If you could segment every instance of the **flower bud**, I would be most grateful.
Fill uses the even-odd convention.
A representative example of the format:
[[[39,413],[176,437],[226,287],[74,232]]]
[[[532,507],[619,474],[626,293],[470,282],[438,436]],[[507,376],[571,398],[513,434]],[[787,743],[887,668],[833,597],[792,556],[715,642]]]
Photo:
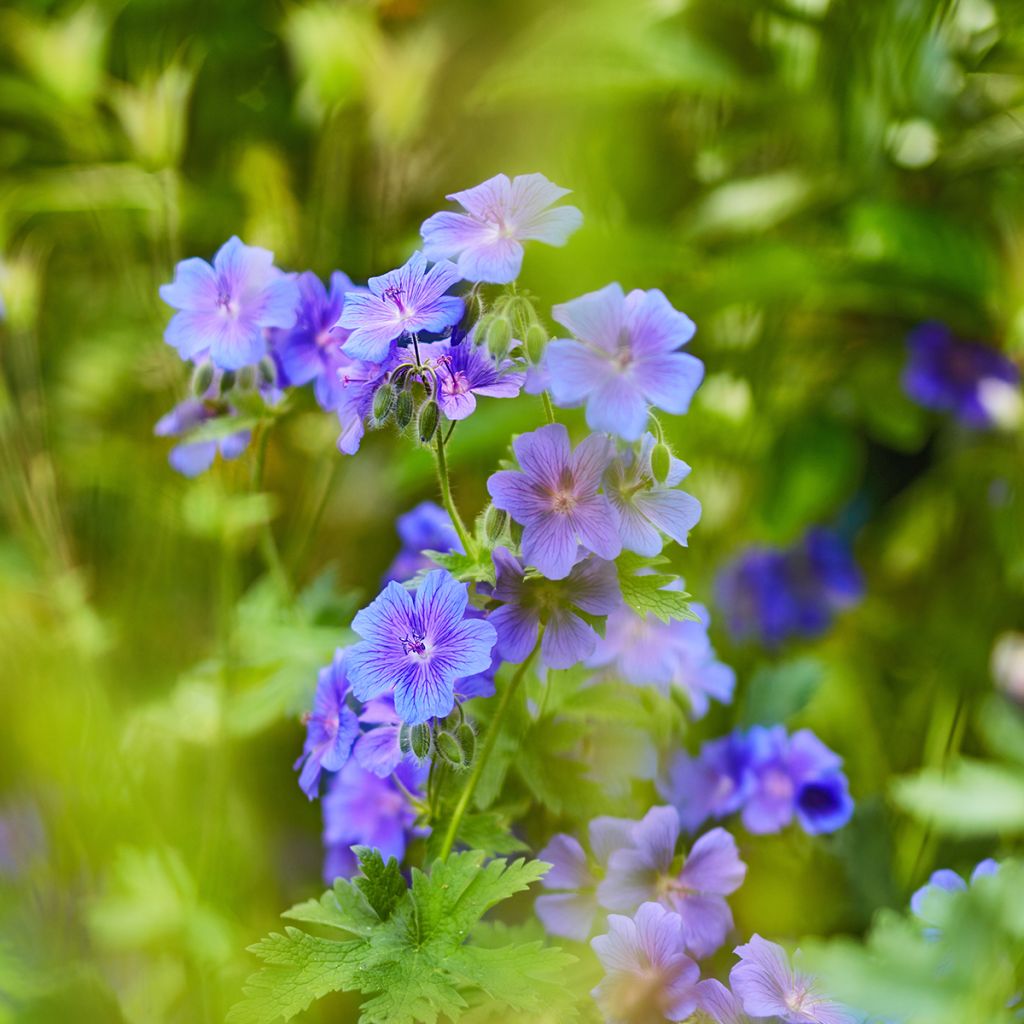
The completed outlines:
[[[213,382],[215,374],[215,369],[211,361],[207,360],[198,364],[195,368],[192,376],[191,385],[192,394],[197,398],[205,396],[209,390]]]
[[[537,322],[537,315],[531,301],[522,295],[514,295],[508,299],[504,307],[504,314],[509,320],[513,335],[517,338],[524,339],[531,326]]]
[[[250,391],[255,388],[257,381],[257,368],[251,365],[240,368],[236,373],[236,385],[239,390]]]
[[[484,515],[484,530],[487,541],[492,546],[496,545],[505,531],[508,521],[508,514],[503,510],[497,508],[493,505],[489,505]]]
[[[510,534],[514,547],[521,547],[523,531],[522,525],[511,519],[510,524]]]
[[[462,752],[463,761],[467,767],[471,766],[475,758],[476,750],[476,734],[472,726],[467,722],[463,722],[457,729],[455,735]]]
[[[385,423],[395,403],[395,391],[391,384],[385,383],[379,387],[373,397],[372,416],[377,423]]]
[[[272,387],[277,385],[278,379],[277,367],[272,357],[266,356],[258,363],[259,384]]]
[[[399,428],[404,429],[408,426],[412,419],[414,411],[414,403],[412,395],[408,391],[404,391],[399,394],[396,402],[395,411],[395,418]]]
[[[453,768],[461,770],[466,767],[462,749],[459,743],[453,735],[446,731],[441,731],[436,735],[435,740],[436,751],[442,760]]]
[[[535,323],[529,327],[526,333],[525,343],[528,357],[532,365],[539,365],[543,355],[548,339],[547,331],[539,324]]]
[[[430,726],[425,723],[421,723],[409,727],[409,743],[412,754],[421,761],[429,757],[432,747],[432,735]]]
[[[512,336],[511,323],[506,317],[495,317],[488,328],[486,334],[486,344],[492,356],[497,359],[501,359],[506,356]]]
[[[235,386],[236,380],[236,375],[234,371],[226,370],[222,375],[220,385],[221,394],[231,390]]]
[[[427,445],[433,438],[437,430],[439,422],[439,408],[437,402],[432,399],[424,404],[420,409],[417,426],[420,441]]]
[[[669,473],[671,461],[671,456],[668,448],[664,443],[660,442],[653,447],[650,460],[652,474],[655,480],[659,483],[664,483]]]

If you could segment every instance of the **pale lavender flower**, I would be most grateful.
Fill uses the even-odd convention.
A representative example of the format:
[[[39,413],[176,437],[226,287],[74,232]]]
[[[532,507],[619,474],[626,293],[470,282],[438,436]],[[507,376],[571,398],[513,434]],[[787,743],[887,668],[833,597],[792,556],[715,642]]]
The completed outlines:
[[[685,952],[678,917],[656,903],[643,903],[633,918],[613,914],[608,917],[608,934],[593,938],[591,945],[605,969],[607,975],[592,992],[608,1024],[661,1024],[665,1021],[677,1022],[689,1017],[698,1006],[699,968]]]
[[[716,979],[708,979],[700,982],[697,987],[698,1008],[710,1018],[713,1024],[752,1024],[751,1018],[744,1012],[741,1001],[724,985]]]
[[[673,414],[684,414],[704,375],[703,363],[695,357],[678,351],[696,332],[690,317],[674,309],[662,292],[635,290],[626,295],[617,283],[553,308],[552,316],[574,335],[574,340],[556,339],[548,344],[545,357],[550,374],[551,394],[557,404],[572,406],[585,403],[587,422],[592,429],[611,432],[631,442],[641,439],[652,406]]]
[[[395,341],[422,331],[439,333],[459,322],[464,314],[464,301],[460,298],[444,294],[462,277],[452,263],[442,260],[427,270],[427,259],[417,250],[402,267],[368,281],[369,294],[349,293],[337,325],[352,331],[342,347],[350,357],[374,363],[382,362],[389,354]]]
[[[787,1024],[852,1024],[854,1017],[839,1004],[819,994],[816,990],[814,978],[792,968],[782,947],[755,934],[747,944],[736,947],[735,952],[741,959],[730,971],[730,985],[748,1015],[755,1017],[776,1017]]]
[[[607,437],[594,434],[587,437],[572,452],[567,429],[561,424],[550,424],[516,438],[512,444],[522,471],[500,470],[488,479],[488,489],[495,506],[506,511],[523,526],[522,551],[524,561],[552,580],[565,579],[576,562],[578,544],[604,559],[614,559],[621,551],[614,515],[606,497],[598,492],[602,475],[612,457],[611,443]]]
[[[165,340],[177,349],[183,359],[194,359],[206,354],[220,369],[233,370],[258,362],[267,351],[265,328],[290,328],[295,323],[299,292],[294,279],[273,267],[273,253],[263,248],[247,246],[234,236],[217,251],[212,265],[197,257],[178,262],[173,283],[160,286],[160,297],[169,305],[179,310],[172,318],[165,332]]]
[[[428,573],[414,595],[397,583],[391,581],[371,604],[357,613],[351,628],[364,639],[349,649],[346,665],[354,695],[365,702],[393,690],[396,712],[405,723],[414,724],[449,714],[455,703],[455,681],[488,670],[496,637],[494,627],[481,619],[466,618],[468,598],[466,585],[455,580],[446,570],[435,570]]]
[[[467,213],[440,212],[428,218],[420,228],[427,259],[456,259],[461,277],[469,281],[502,284],[514,281],[521,269],[524,241],[535,240],[561,247],[582,222],[582,213],[573,206],[550,207],[570,191],[555,185],[542,175],[536,173],[517,176],[511,180],[502,173],[470,189],[450,194],[446,198],[458,202]]]
[[[244,429],[222,435],[216,439],[185,441],[172,448],[167,458],[173,468],[184,476],[192,478],[209,469],[219,451],[224,459],[231,460],[239,457],[248,445],[251,435],[250,430]],[[201,426],[219,419],[237,419],[237,413],[224,402],[205,399],[191,398],[182,401],[155,423],[154,432],[157,436],[186,436]]]

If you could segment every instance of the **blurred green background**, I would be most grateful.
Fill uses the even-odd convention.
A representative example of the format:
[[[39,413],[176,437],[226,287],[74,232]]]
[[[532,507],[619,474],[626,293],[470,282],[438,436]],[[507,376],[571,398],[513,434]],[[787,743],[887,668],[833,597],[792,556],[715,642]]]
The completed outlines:
[[[678,566],[695,598],[711,603],[714,570],[746,543],[790,544],[811,524],[838,523],[854,540],[868,598],[823,640],[771,655],[715,640],[740,677],[739,710],[716,711],[699,735],[717,735],[775,684],[787,722],[811,726],[845,758],[859,812],[832,843],[791,834],[744,844],[750,879],[734,900],[739,931],[786,937],[863,931],[878,907],[899,907],[931,869],[1010,852],[1024,827],[1022,771],[983,763],[1010,787],[993,798],[988,780],[964,780],[960,799],[976,816],[966,828],[939,782],[958,779],[958,751],[984,759],[1021,750],[988,669],[996,638],[1024,622],[1024,483],[1020,432],[967,433],[911,404],[899,387],[908,329],[928,317],[1024,357],[1024,7],[1014,2],[914,0],[412,0],[293,3],[264,0],[129,0],[80,6],[15,0],[0,9],[0,478],[0,1021],[219,1022],[253,964],[244,946],[275,925],[279,910],[320,890],[319,808],[302,798],[290,767],[302,744],[298,716],[359,600],[371,595],[396,548],[393,517],[433,493],[431,457],[382,432],[353,459],[336,453],[334,422],[306,396],[296,400],[270,441],[262,490],[252,492],[253,453],[189,483],[171,471],[153,422],[186,392],[187,372],[160,335],[170,314],[156,294],[182,256],[210,256],[231,233],[274,250],[280,266],[365,277],[401,263],[445,194],[495,174],[539,171],[572,190],[586,223],[565,249],[530,248],[522,281],[544,308],[610,282],[661,289],[699,324],[693,345],[709,372],[691,413],[669,427],[705,514]],[[540,411],[526,401],[485,403],[452,445],[457,500],[469,516],[484,505],[486,476],[513,431],[536,425]],[[268,521],[285,556],[287,586],[266,576],[259,540]],[[328,999],[309,1019],[346,1019]]]

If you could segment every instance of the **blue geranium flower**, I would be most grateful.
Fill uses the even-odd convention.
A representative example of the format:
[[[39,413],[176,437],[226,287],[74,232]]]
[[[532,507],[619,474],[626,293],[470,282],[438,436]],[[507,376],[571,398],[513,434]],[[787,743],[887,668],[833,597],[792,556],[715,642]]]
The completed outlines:
[[[447,511],[435,502],[423,501],[396,519],[396,527],[402,546],[385,575],[385,582],[392,580],[403,582],[410,580],[419,572],[434,565],[424,553],[429,550],[443,553],[453,551],[463,553],[463,548]]]

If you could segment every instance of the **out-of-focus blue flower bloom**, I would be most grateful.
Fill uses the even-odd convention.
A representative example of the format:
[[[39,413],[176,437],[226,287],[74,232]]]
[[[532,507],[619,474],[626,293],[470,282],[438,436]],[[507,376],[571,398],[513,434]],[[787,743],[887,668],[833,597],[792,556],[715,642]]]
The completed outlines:
[[[816,989],[814,977],[793,970],[783,948],[755,934],[748,943],[736,947],[735,952],[741,959],[730,971],[730,986],[748,1014],[753,1017],[776,1017],[787,1024],[853,1024],[854,1017],[839,1004],[819,994]]]
[[[692,846],[680,870],[672,870],[681,821],[674,807],[653,807],[631,830],[629,844],[616,850],[609,858],[607,875],[598,888],[598,901],[609,910],[631,911],[647,900],[659,901],[669,910],[679,915],[682,940],[689,951],[699,958],[708,956],[721,946],[733,923],[731,911],[724,897],[738,889],[746,875],[746,865],[740,860],[734,838],[722,828],[716,828],[701,836]]]
[[[171,466],[182,475],[192,478],[209,469],[219,450],[223,458],[230,460],[237,458],[245,451],[251,436],[250,431],[246,429],[205,441],[186,441],[173,447],[168,456]],[[225,402],[191,398],[182,401],[155,423],[154,432],[157,436],[183,436],[204,424],[220,418],[230,418],[238,416]]]
[[[602,476],[612,457],[612,447],[608,437],[592,434],[571,451],[567,428],[561,424],[550,424],[515,438],[512,445],[522,471],[501,470],[488,479],[488,489],[495,505],[523,526],[522,551],[524,561],[552,580],[564,579],[576,564],[578,543],[603,559],[614,559],[622,551],[615,516],[607,498],[599,492]]]
[[[290,329],[272,331],[269,336],[272,350],[282,371],[285,385],[301,386],[314,380],[319,403],[326,408],[334,408],[330,396],[333,391],[338,369],[353,361],[343,356],[341,348],[349,333],[335,327],[342,311],[346,294],[365,293],[365,289],[355,286],[343,272],[336,271],[331,274],[329,292],[316,274],[307,271],[295,277],[299,298],[295,323]]]
[[[337,325],[352,331],[342,347],[350,357],[370,362],[383,362],[390,352],[393,344],[399,339],[422,331],[439,333],[461,321],[465,305],[461,298],[444,294],[462,277],[452,263],[442,260],[427,269],[427,261],[422,252],[415,252],[402,267],[368,281],[369,293],[349,293]]]
[[[659,1024],[663,1021],[677,1022],[689,1017],[697,1007],[699,972],[697,964],[683,952],[678,916],[654,902],[643,904],[632,918],[614,914],[608,917],[608,933],[594,938],[591,945],[605,969],[607,975],[592,992],[608,1024]]]
[[[700,519],[701,505],[697,499],[676,488],[690,472],[690,466],[672,456],[668,475],[663,484],[655,480],[650,465],[651,453],[655,445],[654,435],[648,433],[643,436],[639,453],[627,448],[612,463],[606,475],[604,489],[618,517],[620,535],[623,547],[642,555],[654,556],[660,553],[663,546],[663,534],[685,547],[689,532]]]
[[[928,883],[916,890],[909,901],[912,913],[930,926],[938,924],[929,910],[930,905],[943,894],[968,890],[968,882],[958,873],[949,869],[941,869],[932,873]],[[980,878],[995,875],[999,869],[999,863],[993,859],[987,858],[976,865],[970,876],[970,886]],[[932,927],[931,932],[937,931]]]
[[[544,888],[557,891],[537,897],[535,911],[549,933],[583,942],[590,933],[598,908],[596,890],[598,880],[594,872],[604,870],[612,853],[629,842],[634,821],[606,816],[602,816],[592,820],[587,828],[592,861],[588,859],[581,845],[575,838],[562,833],[556,834],[538,856],[540,860],[552,863],[552,868],[540,882]]]
[[[863,594],[863,581],[849,549],[835,534],[822,529],[808,531],[801,542],[789,550],[750,549],[722,569],[716,582],[716,600],[724,611],[730,631],[737,639],[756,639],[767,646],[776,647],[793,636],[817,636],[827,629],[835,613],[856,603]]]
[[[428,550],[442,552],[456,551],[464,553],[448,512],[433,501],[424,501],[397,518],[396,527],[402,546],[385,575],[385,581],[393,580],[403,582],[412,579],[419,572],[433,565],[429,558],[422,553]]]
[[[341,431],[336,445],[342,453],[352,455],[358,451],[365,432],[365,424],[372,411],[374,398],[379,388],[386,383],[395,361],[390,358],[381,363],[369,362],[353,359],[342,353],[343,361],[333,369],[331,374],[321,378],[317,390],[318,399],[324,407],[333,410],[337,415]]]
[[[353,758],[333,777],[328,791],[323,799],[323,840],[325,847],[324,880],[330,885],[336,877],[351,877],[358,872],[358,863],[351,846],[363,845],[378,849],[385,860],[391,857],[402,860],[411,837],[416,834],[414,823],[418,812],[395,780],[419,798],[427,770],[407,762],[398,765],[393,777],[382,778],[363,769]]]
[[[673,686],[686,694],[695,719],[706,714],[711,697],[725,704],[731,701],[735,683],[735,673],[730,667],[718,661],[708,635],[709,614],[703,606],[695,604],[692,608],[700,620],[671,620],[666,624],[651,613],[642,618],[627,606],[621,605],[608,616],[605,633],[586,663],[592,667],[609,667],[624,680],[636,686],[654,685],[666,694]]]
[[[364,639],[349,649],[346,665],[353,692],[358,699],[366,701],[393,691],[397,715],[411,725],[450,713],[454,705],[456,680],[488,670],[496,635],[493,625],[480,619],[466,618],[467,588],[442,569],[429,572],[414,595],[393,580],[371,604],[356,614],[351,628]]]
[[[356,714],[347,704],[350,689],[346,668],[346,653],[344,649],[337,649],[330,665],[320,669],[312,710],[306,719],[307,735],[302,754],[293,767],[300,770],[299,786],[311,800],[317,798],[322,771],[338,772],[346,764],[359,732],[359,722]]]
[[[591,626],[577,613],[577,609],[595,616],[606,615],[620,606],[622,601],[614,563],[592,556],[585,556],[576,563],[566,577],[557,581],[534,577],[527,578],[522,565],[505,547],[499,547],[492,553],[497,577],[492,597],[503,604],[489,614],[488,619],[497,631],[497,652],[503,660],[515,663],[523,662],[535,647],[541,623],[545,625],[540,652],[542,662],[549,668],[562,669],[569,668],[586,659],[594,650],[599,638]]]
[[[173,316],[165,332],[165,338],[186,361],[207,354],[217,367],[232,371],[257,362],[268,351],[265,330],[269,328],[289,328],[295,323],[299,291],[294,279],[273,267],[273,253],[263,248],[247,246],[234,236],[217,251],[212,265],[202,259],[192,258],[178,262],[173,283],[160,286],[161,299],[179,311]]]
[[[467,213],[440,212],[427,219],[420,229],[427,259],[457,259],[459,275],[467,281],[501,284],[512,282],[519,274],[524,253],[522,241],[536,240],[560,247],[582,223],[582,213],[573,206],[550,207],[570,192],[553,184],[542,174],[535,173],[518,176],[511,180],[504,174],[499,174],[470,189],[450,194],[446,198],[459,203]]]
[[[468,418],[476,409],[476,395],[499,398],[513,398],[518,396],[526,374],[515,369],[512,360],[506,359],[497,363],[485,347],[468,340],[453,344],[446,340],[419,346],[423,363],[432,367],[436,375],[437,387],[436,396],[440,410],[449,420],[456,421]]]
[[[547,346],[545,357],[550,374],[551,395],[557,404],[568,406],[586,404],[586,419],[591,429],[610,432],[630,441],[639,440],[645,431],[651,406],[673,414],[685,413],[705,371],[701,360],[679,351],[695,334],[695,326],[688,316],[674,309],[662,292],[634,290],[627,297],[618,283],[553,308],[551,315],[574,335],[574,340],[554,339]]]
[[[942,323],[931,322],[920,325],[908,337],[910,357],[903,376],[904,388],[909,397],[924,407],[953,414],[963,425],[974,428],[990,428],[997,420],[996,402],[1001,391],[1019,389],[1020,370],[1000,352],[983,345],[961,341]]]
[[[751,748],[743,732],[735,731],[727,736],[705,743],[697,757],[692,757],[684,751],[679,752],[671,762],[666,779],[659,782],[659,792],[677,808],[683,828],[694,833],[708,818],[719,819],[739,811],[755,785],[751,766]]]
[[[752,1024],[751,1019],[744,1011],[741,1001],[723,984],[716,979],[708,979],[700,982],[697,987],[698,1006],[711,1020],[715,1024]]]

